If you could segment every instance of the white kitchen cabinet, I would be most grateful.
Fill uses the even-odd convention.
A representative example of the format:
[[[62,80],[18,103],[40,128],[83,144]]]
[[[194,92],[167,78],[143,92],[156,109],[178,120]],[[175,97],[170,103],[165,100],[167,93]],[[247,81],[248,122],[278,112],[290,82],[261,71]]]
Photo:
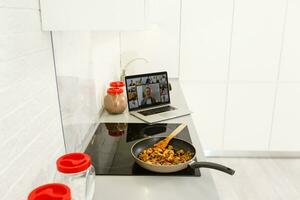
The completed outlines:
[[[281,43],[285,10],[287,0],[236,0],[233,21],[232,44],[231,50],[230,73],[230,80],[235,81],[276,81],[278,70],[278,63],[280,56]]]
[[[230,48],[230,37],[232,24],[233,0],[211,0],[207,1],[191,0],[183,0],[182,3],[181,37],[180,72],[180,76],[181,80],[217,81],[225,81],[227,78],[228,67]]]
[[[229,88],[225,121],[224,144],[224,149],[227,150],[266,151],[268,150],[269,138],[271,130],[271,126],[273,106],[275,90],[275,84],[269,83],[262,84],[250,83],[248,84],[230,84]]]
[[[273,151],[300,151],[300,143],[299,145],[300,137],[300,84],[292,83],[287,84],[280,84],[278,89],[278,93],[274,115],[273,129],[271,137],[270,150]]]
[[[42,28],[46,31],[82,31],[103,30],[107,31],[130,30],[140,30],[144,28],[145,14],[145,4],[144,0],[40,0],[42,23]]]
[[[205,150],[223,150],[223,137],[224,115],[225,110],[226,88],[226,84],[222,83],[202,83],[198,81],[181,81],[181,85],[187,102],[189,106],[189,108],[192,112],[192,116],[196,126],[197,131],[201,140],[201,142]]]
[[[300,1],[298,0],[288,0],[287,16],[284,37],[284,39],[282,57],[280,69],[280,81],[300,81],[300,36],[299,38],[300,32],[299,24],[300,14]]]

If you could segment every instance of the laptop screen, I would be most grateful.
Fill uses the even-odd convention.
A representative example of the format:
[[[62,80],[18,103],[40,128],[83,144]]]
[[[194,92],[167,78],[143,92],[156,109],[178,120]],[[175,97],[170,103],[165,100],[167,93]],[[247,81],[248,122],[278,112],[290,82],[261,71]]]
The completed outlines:
[[[170,103],[170,99],[168,85],[168,79],[167,72],[156,72],[158,73],[143,74],[139,75],[127,76],[125,77],[125,81],[127,93],[127,99],[128,103],[129,111],[144,108],[166,104]]]

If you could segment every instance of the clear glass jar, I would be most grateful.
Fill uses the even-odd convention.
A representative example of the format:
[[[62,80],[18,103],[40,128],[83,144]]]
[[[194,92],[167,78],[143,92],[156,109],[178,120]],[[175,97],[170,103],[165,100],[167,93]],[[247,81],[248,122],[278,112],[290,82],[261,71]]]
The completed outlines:
[[[127,132],[128,124],[126,123],[105,123],[105,125],[108,131],[108,134],[113,137],[119,137],[123,135],[123,133],[124,135],[126,130]]]
[[[124,90],[120,88],[110,88],[108,89],[107,90],[107,94],[104,98],[104,106],[107,111],[112,114],[119,114],[124,112],[127,106],[127,103],[126,98],[124,94]]]
[[[94,195],[95,187],[95,170],[91,163],[91,159],[89,155],[82,153],[71,153],[63,156],[58,159],[56,163],[57,165],[57,172],[55,177],[55,181],[66,185],[70,187],[72,195],[72,200],[92,200]]]

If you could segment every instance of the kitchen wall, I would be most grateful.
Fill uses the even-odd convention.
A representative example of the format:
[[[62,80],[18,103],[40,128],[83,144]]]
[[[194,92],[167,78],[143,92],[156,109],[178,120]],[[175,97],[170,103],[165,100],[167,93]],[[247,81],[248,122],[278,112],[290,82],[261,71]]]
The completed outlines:
[[[26,199],[29,192],[35,187],[52,180],[55,169],[55,159],[64,152],[64,144],[60,120],[51,44],[51,40],[49,32],[41,32],[39,6],[39,0],[0,0],[0,94],[1,98],[0,111],[0,154],[1,158],[0,165],[0,193],[1,199],[7,200],[20,199]]]
[[[141,31],[132,31],[116,32],[110,31],[94,32],[52,32],[53,38],[54,51],[58,80],[58,85],[67,151],[69,152],[81,149],[82,145],[89,135],[95,131],[95,125],[99,118],[99,114],[102,110],[102,99],[106,93],[106,89],[110,81],[119,79],[121,68],[133,59],[138,58],[145,58],[148,62],[139,59],[126,67],[126,75],[133,74],[160,71],[164,70],[168,71],[170,77],[178,77],[179,69],[179,46],[180,12],[180,0],[167,0],[162,2],[157,0],[146,1],[146,17],[147,25],[145,30]]]
[[[135,62],[127,67],[127,74],[143,73],[153,71],[168,70],[170,77],[179,77],[181,81],[201,139],[206,150],[281,151],[300,151],[297,141],[300,128],[297,121],[300,111],[298,102],[299,96],[299,62],[298,47],[300,42],[297,36],[299,32],[297,25],[297,11],[300,7],[296,0],[257,0],[249,2],[244,0],[214,0],[210,1],[184,0],[146,0],[146,29],[142,31],[110,32],[53,33],[58,74],[62,77],[58,79],[59,85],[65,84],[61,97],[63,116],[65,126],[77,124],[85,120],[88,122],[78,128],[70,129],[72,140],[80,146],[86,133],[92,131],[87,124],[94,122],[101,107],[101,100],[105,92],[105,87],[109,81],[118,77],[119,69],[135,58],[146,58],[149,62],[141,60]],[[74,132],[78,132],[79,137],[74,137]],[[76,149],[77,145],[73,145],[72,149]],[[99,69],[99,73],[94,72]]]
[[[120,35],[121,65],[124,66],[132,59],[138,57],[146,58],[149,62],[141,61],[137,61],[128,66],[128,74],[162,71],[168,71],[169,77],[179,77],[179,57],[180,35],[180,10],[181,0],[166,0],[162,1],[158,0],[145,0],[146,14],[145,13],[146,22],[146,28],[142,31],[135,31],[121,32]]]
[[[194,117],[201,140],[206,150],[279,151],[300,151],[299,138],[300,92],[300,56],[299,52],[300,40],[298,36],[300,31],[298,23],[300,4],[298,0],[256,0],[252,1],[240,0],[214,0],[210,1],[184,0],[182,4],[180,71],[180,76],[186,96]]]

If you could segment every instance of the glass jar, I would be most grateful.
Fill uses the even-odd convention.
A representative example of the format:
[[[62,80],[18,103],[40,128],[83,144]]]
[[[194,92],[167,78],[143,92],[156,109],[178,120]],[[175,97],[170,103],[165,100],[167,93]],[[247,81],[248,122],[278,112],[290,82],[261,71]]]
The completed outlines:
[[[127,132],[128,124],[126,123],[105,123],[105,125],[108,131],[108,134],[113,137],[119,137],[123,135],[123,133],[124,135],[126,130]]]
[[[54,199],[65,200],[70,200],[72,199],[71,196],[70,188],[67,186],[63,184],[55,183],[50,183],[52,184],[48,184],[40,186],[34,189],[29,195],[27,199],[30,200],[50,200]]]
[[[107,111],[112,114],[119,114],[124,112],[127,106],[127,103],[126,98],[124,94],[124,90],[120,88],[110,88],[108,89],[107,90],[107,94],[104,98],[104,106]]]
[[[82,153],[71,153],[62,156],[58,159],[56,163],[57,167],[57,171],[55,181],[61,183],[65,184],[70,187],[72,195],[72,200],[92,200],[94,195],[95,187],[95,170],[91,163],[91,159],[89,155]]]

